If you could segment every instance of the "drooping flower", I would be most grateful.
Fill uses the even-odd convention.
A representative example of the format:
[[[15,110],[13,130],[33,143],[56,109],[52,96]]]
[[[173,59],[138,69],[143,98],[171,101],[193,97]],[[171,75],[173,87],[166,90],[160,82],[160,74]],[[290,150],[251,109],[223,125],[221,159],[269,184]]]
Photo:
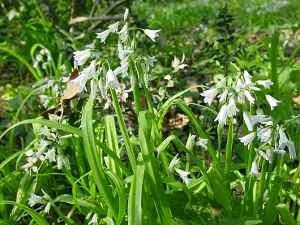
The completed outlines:
[[[126,8],[124,13],[123,20],[126,21],[129,15],[129,11],[128,8]]]
[[[188,65],[184,63],[185,56],[183,55],[181,60],[180,60],[175,56],[173,60],[172,61],[171,65],[174,70],[174,72],[176,72],[183,69],[188,66]]]
[[[220,110],[217,116],[214,121],[218,121],[220,127],[221,126],[222,126],[226,124],[226,122],[228,115],[228,107],[227,105],[223,105]]]
[[[195,144],[198,146],[202,147],[203,149],[207,149],[208,141],[208,139],[200,138],[199,138],[197,142]]]
[[[250,174],[253,176],[258,177],[259,175],[258,167],[256,161],[255,160],[252,162]]]
[[[43,198],[44,197],[35,194],[33,193],[32,193],[29,198],[28,201],[29,206],[32,207],[33,207],[37,204],[41,204],[43,201],[42,202]]]
[[[176,166],[180,163],[180,159],[178,157],[179,154],[176,154],[174,158],[173,158],[169,164],[168,169],[171,173],[172,172]]]
[[[263,86],[263,87],[268,89],[269,88],[273,85],[273,82],[270,80],[260,80],[256,81],[257,84]]]
[[[106,30],[102,32],[98,33],[95,34],[97,35],[96,38],[100,39],[101,42],[104,43],[111,32],[111,30],[109,29]]]
[[[114,23],[108,26],[108,29],[111,30],[109,31],[114,33],[118,32],[119,22],[115,22],[117,23]]]
[[[91,50],[89,49],[85,49],[87,50],[76,51],[73,53],[74,57],[74,61],[75,67],[80,66],[86,63],[86,61],[90,58],[91,54]]]
[[[49,162],[55,162],[56,160],[56,152],[54,148],[51,148],[50,150],[45,153],[45,157],[48,161],[49,159]]]
[[[143,29],[144,33],[154,42],[157,40],[155,39],[159,36],[158,32],[159,34],[160,30]]]
[[[175,168],[175,170],[176,172],[183,181],[185,184],[189,184],[191,182],[191,178],[188,177],[190,173],[184,170],[178,169],[180,168]]]
[[[243,118],[245,123],[248,130],[249,131],[253,131],[253,127],[255,124],[253,120],[248,114],[247,112],[243,112]]]
[[[257,134],[257,135],[261,142],[265,143],[270,141],[272,133],[272,129],[269,127],[265,127],[258,129]]]
[[[107,87],[109,87],[115,89],[120,89],[120,84],[116,76],[115,72],[110,69],[109,69],[106,74],[106,83]]]
[[[288,145],[289,155],[291,160],[295,160],[296,158],[296,152],[294,143],[291,141],[290,141]]]
[[[255,133],[253,132],[250,133],[238,139],[244,144],[244,146],[250,145],[249,144],[254,140],[255,136]]]
[[[237,107],[236,108],[236,104],[235,101],[233,97],[232,96],[229,100],[229,102],[227,108],[228,113],[228,117],[232,117],[236,116],[237,112],[239,111]]]
[[[211,105],[213,101],[217,95],[218,94],[218,90],[216,88],[213,88],[209,89],[201,93],[200,95],[204,97],[204,102],[208,104],[209,105]]]
[[[265,96],[267,101],[271,108],[271,110],[272,110],[281,102],[270,95],[267,95]]]

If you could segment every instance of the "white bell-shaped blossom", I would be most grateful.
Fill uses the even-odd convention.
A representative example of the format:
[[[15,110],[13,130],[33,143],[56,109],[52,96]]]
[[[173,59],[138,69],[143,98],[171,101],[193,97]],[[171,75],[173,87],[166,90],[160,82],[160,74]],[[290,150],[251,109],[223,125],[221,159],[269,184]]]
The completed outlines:
[[[157,40],[155,39],[159,36],[158,32],[159,34],[160,30],[143,29],[144,33],[154,42]]]
[[[76,66],[80,66],[84,64],[85,64],[90,57],[91,55],[91,50],[89,49],[85,49],[87,50],[76,51],[73,53],[74,59],[75,68]]]
[[[238,139],[244,144],[244,146],[250,145],[249,144],[253,141],[255,137],[255,133],[253,132],[250,133]]]
[[[109,29],[106,30],[102,32],[98,33],[95,34],[97,35],[96,38],[100,39],[101,42],[104,43],[111,32],[111,30]]]
[[[267,95],[265,96],[267,101],[271,108],[272,111],[276,106],[279,106],[277,105],[281,102],[270,95]]]
[[[213,88],[209,89],[201,93],[200,95],[204,97],[204,102],[208,104],[209,105],[211,105],[213,101],[217,95],[218,94],[218,90],[216,88]]]

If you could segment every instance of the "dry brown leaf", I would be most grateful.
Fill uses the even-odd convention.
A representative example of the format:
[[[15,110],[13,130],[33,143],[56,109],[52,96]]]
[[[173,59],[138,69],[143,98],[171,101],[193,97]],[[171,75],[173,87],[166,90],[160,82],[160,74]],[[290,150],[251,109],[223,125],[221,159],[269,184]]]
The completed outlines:
[[[293,97],[293,102],[297,104],[298,105],[300,105],[300,94],[299,96]]]
[[[182,129],[184,127],[189,123],[189,120],[187,116],[183,114],[179,113],[178,112],[175,116],[175,117],[169,119],[168,121],[168,125],[171,129],[176,128]]]
[[[80,92],[80,88],[78,84],[76,82],[72,82],[70,80],[67,84],[67,86],[62,97],[62,100],[65,100],[73,98],[74,96]]]

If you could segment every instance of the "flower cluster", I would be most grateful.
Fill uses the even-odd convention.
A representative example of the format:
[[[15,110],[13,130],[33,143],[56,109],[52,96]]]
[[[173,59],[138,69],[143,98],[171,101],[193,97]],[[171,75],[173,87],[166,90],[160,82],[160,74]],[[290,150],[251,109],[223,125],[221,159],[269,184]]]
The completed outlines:
[[[34,68],[38,68],[41,64],[41,68],[44,70],[46,70],[50,63],[51,63],[52,59],[52,57],[50,51],[46,48],[42,48],[36,56],[35,55],[33,66]]]
[[[25,171],[29,173],[34,172],[32,173],[37,173],[42,164],[46,162],[52,163],[56,163],[57,169],[61,169],[65,167],[69,168],[69,162],[67,157],[62,154],[62,152],[58,151],[55,146],[59,139],[55,129],[50,129],[46,126],[42,126],[39,130],[39,134],[38,141],[34,143],[33,147],[26,151],[25,155],[26,157],[26,163],[22,167]]]
[[[271,80],[259,80],[255,82],[252,81],[252,76],[246,71],[242,72],[237,78],[233,78],[223,79],[217,83],[214,87],[205,91],[200,95],[204,97],[204,102],[211,105],[216,98],[221,106],[219,113],[215,119],[221,127],[225,125],[229,118],[234,118],[240,110],[237,105],[255,105],[255,98],[254,96],[256,91],[261,91],[261,88],[264,88],[268,89],[273,84]],[[278,105],[279,101],[270,95],[266,95],[266,99],[272,110]]]
[[[135,29],[129,29],[128,16],[128,9],[125,9],[123,22],[117,22],[110,25],[103,31],[99,33],[96,33],[96,39],[99,39],[101,44],[105,43],[110,35],[117,35],[118,39],[116,47],[119,62],[119,66],[112,68],[111,59],[100,58],[101,54],[96,50],[94,46],[90,46],[86,49],[74,52],[74,68],[80,71],[77,77],[71,78],[68,82],[64,93],[62,99],[71,99],[76,95],[86,90],[86,82],[93,78],[98,79],[99,88],[101,96],[107,98],[106,92],[110,88],[117,90],[125,99],[129,90],[127,90],[120,84],[118,76],[121,74],[123,78],[128,77],[128,70],[131,56],[133,56],[135,41],[130,39],[129,32]],[[154,42],[158,36],[159,30],[141,29],[137,28],[136,30],[140,30]],[[82,68],[88,61],[91,61],[88,67]],[[106,77],[99,76],[99,75],[104,73]]]

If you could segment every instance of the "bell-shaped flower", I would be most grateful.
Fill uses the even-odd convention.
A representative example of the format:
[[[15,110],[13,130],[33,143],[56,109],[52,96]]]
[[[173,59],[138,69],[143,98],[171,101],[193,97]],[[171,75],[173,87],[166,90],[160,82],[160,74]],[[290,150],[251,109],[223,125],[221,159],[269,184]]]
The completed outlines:
[[[217,95],[218,94],[218,90],[216,88],[213,88],[209,89],[201,93],[200,95],[204,97],[204,102],[208,104],[209,105],[211,105],[213,101]]]
[[[255,133],[253,132],[250,133],[238,139],[244,144],[244,146],[250,145],[249,144],[253,141],[255,137]]]
[[[271,110],[272,110],[281,102],[270,95],[267,95],[265,96],[267,101],[271,108]]]
[[[111,32],[111,30],[109,29],[106,30],[102,32],[98,33],[95,34],[97,35],[96,38],[100,39],[101,42],[104,43]]]
[[[157,40],[155,39],[159,36],[158,32],[159,34],[160,30],[143,29],[143,30],[145,34],[146,35],[154,42]]]
[[[80,66],[86,63],[86,61],[90,58],[91,54],[91,50],[89,49],[85,49],[87,50],[76,51],[73,53],[74,59],[74,61],[75,67]]]
[[[109,69],[106,74],[106,86],[110,88],[116,89],[120,89],[120,84],[115,73],[115,72],[110,69]]]

